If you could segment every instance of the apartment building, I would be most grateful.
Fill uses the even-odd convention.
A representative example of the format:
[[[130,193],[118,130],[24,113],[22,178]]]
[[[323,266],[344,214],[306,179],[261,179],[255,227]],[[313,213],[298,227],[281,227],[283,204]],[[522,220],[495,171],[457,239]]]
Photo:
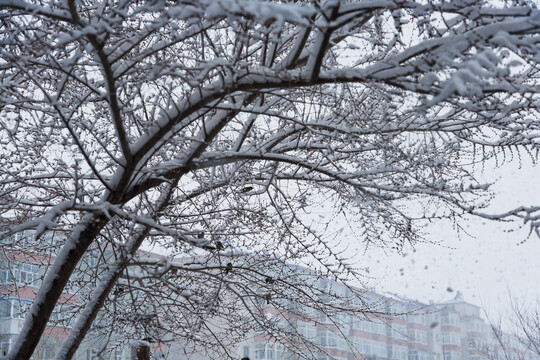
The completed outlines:
[[[502,359],[503,352],[490,326],[482,319],[480,307],[465,301],[459,291],[451,301],[436,303],[424,303],[390,294],[379,294],[373,291],[365,291],[361,298],[351,298],[350,307],[367,308],[375,311],[355,315],[338,313],[331,317],[324,313],[313,309],[303,309],[292,303],[289,305],[296,310],[281,319],[282,327],[306,340],[305,345],[296,343],[296,352],[290,352],[284,344],[259,332],[251,331],[236,349],[238,359],[265,360],[298,359],[301,352],[307,359],[326,360],[380,359],[385,360],[467,360]],[[25,315],[37,292],[45,271],[54,262],[57,241],[63,234],[49,233],[40,241],[40,248],[31,254],[26,251],[25,240],[33,234],[25,233],[12,238],[13,245],[0,253],[0,356],[8,351],[21,329]],[[78,284],[74,283],[64,294],[32,359],[41,360],[51,359],[63,340],[67,337],[76,317],[71,311],[80,300],[81,295],[90,291],[91,283]],[[112,340],[98,335],[87,338],[76,355],[76,360],[124,360],[130,358],[130,350],[125,346],[116,346],[106,352],[99,351]],[[538,356],[528,352],[515,339],[507,338],[506,342],[512,346],[503,354],[506,359],[540,360]],[[313,285],[346,298],[351,290],[330,279],[318,278]],[[164,358],[173,360],[186,359],[180,350],[184,344],[180,341],[170,344],[168,349],[152,349]],[[189,359],[214,359],[210,356],[194,354]],[[294,271],[308,272],[311,270],[293,266]],[[274,309],[268,305],[267,310],[270,315]],[[152,253],[145,256],[158,256]],[[89,267],[93,266],[90,259]]]
[[[54,261],[54,254],[44,249],[51,250],[54,246],[55,237],[48,233],[43,238],[43,251],[34,252],[30,253],[22,250],[31,233],[26,234],[18,234],[10,239],[5,239],[4,242],[10,242],[10,248],[4,247],[0,257],[0,354],[5,355],[12,345],[20,331],[26,314],[40,286],[45,269]],[[78,298],[74,291],[63,293],[57,310],[53,315],[50,324],[47,328],[34,356],[35,359],[49,359],[53,357],[55,350],[63,339],[67,337],[72,319],[68,318],[62,318],[62,313],[67,313],[63,310],[78,302]]]
[[[42,282],[44,276],[49,267],[54,263],[55,257],[61,245],[65,239],[63,234],[59,232],[49,232],[40,237],[39,246],[28,247],[28,242],[32,241],[33,232],[23,232],[4,240],[2,250],[0,254],[0,357],[6,354],[14,343],[22,328],[24,320]],[[90,282],[75,282],[69,284],[62,295],[50,319],[43,336],[31,359],[36,360],[48,360],[52,359],[74,324],[77,317],[77,307],[80,303],[82,294],[88,295],[94,285]],[[90,335],[84,341],[75,356],[75,360],[125,360],[130,359],[130,350],[128,346],[109,346],[106,352],[100,351],[107,345],[114,343],[113,339],[98,335],[94,336]],[[83,261],[81,269],[90,268],[95,265],[91,258]],[[84,279],[85,275],[80,275],[79,279]],[[29,252],[29,248],[36,250]]]
[[[299,321],[290,323],[296,325],[302,335],[313,339],[320,348],[318,352],[311,354],[310,358],[321,360],[383,359],[388,360],[493,360],[497,359],[514,360],[540,360],[539,355],[526,349],[521,342],[509,335],[504,335],[504,351],[493,329],[481,316],[481,308],[465,301],[459,290],[451,301],[423,303],[391,294],[381,295],[374,292],[366,294],[367,301],[371,301],[376,311],[380,313],[383,307],[386,315],[376,315],[345,316],[330,325],[326,323],[324,315],[318,314],[311,322]],[[287,350],[276,342],[259,334],[252,334],[251,338],[242,343],[238,351],[239,358],[247,358],[257,360],[272,360],[287,359]]]

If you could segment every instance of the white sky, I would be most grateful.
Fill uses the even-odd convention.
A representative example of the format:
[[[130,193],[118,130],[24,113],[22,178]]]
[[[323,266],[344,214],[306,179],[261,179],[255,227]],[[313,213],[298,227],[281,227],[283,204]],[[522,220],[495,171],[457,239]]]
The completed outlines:
[[[406,257],[395,254],[382,255],[376,251],[371,252],[370,266],[373,284],[378,292],[388,291],[422,301],[434,300],[439,301],[453,298],[458,290],[462,292],[465,300],[485,308],[490,318],[497,318],[509,309],[509,291],[520,301],[532,306],[540,297],[540,239],[534,233],[525,243],[519,244],[528,236],[528,227],[516,232],[508,232],[509,225],[477,219],[472,219],[462,223],[471,236],[463,234],[460,240],[450,224],[429,227],[428,240],[443,240],[441,246],[430,244],[418,244],[415,252],[407,251]],[[496,195],[490,208],[493,212],[509,210],[520,205],[540,205],[540,166],[534,167],[530,159],[522,158],[521,170],[517,160],[504,165],[498,169],[485,169],[481,176],[492,181],[499,178],[493,187]],[[449,293],[448,287],[454,291]]]

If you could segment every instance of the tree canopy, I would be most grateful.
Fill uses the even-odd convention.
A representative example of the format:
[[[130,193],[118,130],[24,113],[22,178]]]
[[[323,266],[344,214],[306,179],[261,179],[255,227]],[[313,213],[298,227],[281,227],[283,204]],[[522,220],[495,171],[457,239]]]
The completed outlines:
[[[303,297],[301,302],[323,310],[341,306],[339,300],[308,293],[309,281],[290,274],[266,283],[268,263],[310,265],[320,274],[344,281],[363,277],[340,247],[325,237],[325,226],[334,220],[317,220],[312,213],[324,202],[332,202],[334,217],[345,217],[356,231],[358,243],[399,249],[420,240],[418,230],[427,221],[473,215],[496,220],[521,220],[538,234],[540,207],[520,207],[498,215],[483,211],[491,198],[488,184],[478,183],[470,165],[496,157],[537,156],[540,147],[539,94],[538,76],[540,11],[519,1],[486,2],[482,1],[286,1],[210,0],[188,1],[34,1],[10,0],[0,2],[0,204],[2,247],[13,246],[13,234],[34,230],[34,240],[20,245],[35,251],[51,245],[42,238],[53,230],[66,235],[53,245],[57,250],[16,343],[7,359],[29,359],[60,297],[71,283],[92,279],[97,285],[77,312],[77,322],[56,359],[70,359],[97,316],[112,310],[121,296],[131,296],[117,287],[135,288],[143,297],[135,296],[125,303],[145,304],[184,314],[159,323],[163,331],[205,342],[210,329],[203,325],[221,315],[237,330],[239,311],[250,311],[258,298],[279,307],[282,300]],[[157,243],[182,261],[153,260],[137,252],[143,242]],[[82,266],[91,256],[99,262],[95,268]],[[112,251],[113,256],[102,256],[104,248]],[[263,317],[252,312],[256,324]]]

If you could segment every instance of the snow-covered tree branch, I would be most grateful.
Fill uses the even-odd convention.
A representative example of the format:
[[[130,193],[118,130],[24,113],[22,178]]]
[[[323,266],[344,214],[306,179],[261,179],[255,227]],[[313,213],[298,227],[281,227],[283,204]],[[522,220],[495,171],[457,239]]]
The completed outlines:
[[[8,359],[30,359],[65,288],[74,283],[101,280],[79,315],[75,329],[56,359],[69,359],[99,313],[128,321],[130,311],[155,314],[139,332],[179,335],[214,346],[221,341],[207,326],[214,317],[224,317],[238,337],[244,329],[239,313],[251,313],[253,326],[262,326],[278,338],[283,331],[256,312],[261,299],[279,309],[286,298],[331,315],[334,308],[343,308],[343,299],[326,296],[324,301],[309,291],[310,281],[290,274],[265,275],[265,270],[289,263],[312,266],[318,274],[362,282],[362,275],[324,234],[324,224],[315,224],[310,213],[323,198],[333,200],[335,214],[350,214],[360,243],[397,248],[419,241],[419,229],[428,221],[474,215],[494,220],[519,220],[540,234],[540,207],[525,206],[495,215],[485,209],[491,197],[488,184],[477,183],[470,164],[514,156],[537,156],[540,148],[539,93],[538,76],[540,11],[514,2],[452,1],[321,1],[307,2],[227,0],[179,1],[9,1],[0,1],[0,209],[2,246],[9,246],[12,234],[35,229],[35,238],[26,249],[40,249],[42,235],[54,231],[66,234],[37,294],[21,334]],[[154,261],[140,255],[139,248],[144,241],[166,247],[180,261]],[[83,266],[90,259],[97,259],[98,267]],[[413,202],[422,206],[421,213],[408,207]],[[103,256],[103,249],[112,249],[114,257]],[[351,290],[359,300],[363,294]]]

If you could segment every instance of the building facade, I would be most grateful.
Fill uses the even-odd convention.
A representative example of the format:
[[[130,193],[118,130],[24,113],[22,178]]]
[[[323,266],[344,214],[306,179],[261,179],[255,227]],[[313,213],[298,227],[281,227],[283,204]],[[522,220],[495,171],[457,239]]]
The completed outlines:
[[[351,360],[362,359],[373,360],[377,359],[388,360],[540,360],[539,354],[529,350],[516,338],[507,334],[495,334],[496,330],[481,317],[481,308],[464,300],[461,293],[457,292],[454,299],[439,303],[431,302],[427,304],[389,294],[385,296],[374,293],[366,294],[367,299],[372,302],[379,315],[368,314],[356,316],[349,315],[343,316],[337,321],[328,322],[324,315],[315,314],[312,322],[300,321],[291,321],[301,335],[313,340],[320,350],[310,354],[307,358],[319,360]],[[240,345],[238,352],[239,359],[265,360],[296,359],[297,357],[287,354],[287,350],[276,342],[260,334],[252,334],[251,338]],[[506,337],[501,342],[500,336]]]
[[[480,307],[465,301],[459,291],[453,300],[440,303],[422,303],[390,294],[382,295],[369,290],[351,303],[350,307],[362,307],[376,311],[356,314],[335,313],[331,316],[316,310],[297,309],[281,319],[283,328],[306,343],[295,343],[296,352],[291,352],[284,343],[253,330],[237,347],[237,359],[266,360],[296,359],[335,360],[378,359],[385,360],[470,360],[507,359],[540,360],[539,356],[527,351],[515,339],[507,338],[508,348],[502,350],[499,339],[489,324],[482,319]],[[40,243],[44,246],[34,253],[28,253],[24,238],[33,235],[29,233],[12,238],[14,245],[0,254],[0,355],[6,354],[14,342],[21,329],[24,318],[36,294],[46,270],[55,260],[55,233],[47,234]],[[53,358],[62,341],[67,337],[76,317],[70,310],[80,302],[80,295],[92,291],[87,282],[83,287],[74,285],[66,290],[34,355],[34,360],[45,360]],[[75,356],[79,360],[125,360],[131,358],[128,346],[116,346],[106,352],[102,351],[111,339],[97,336],[87,338]],[[316,285],[345,298],[349,290],[339,283],[326,279],[318,279]],[[173,360],[186,359],[186,355],[181,355],[182,342],[171,343],[167,350],[160,349],[161,357]],[[189,359],[214,358],[193,353]],[[270,315],[274,309],[268,305],[267,310]]]
[[[32,240],[33,232],[24,232],[3,240],[5,246],[0,253],[0,357],[6,354],[13,345],[22,328],[24,320],[41,284],[46,271],[54,262],[56,254],[61,244],[65,239],[61,233],[48,232],[40,238],[40,247],[34,252],[29,252],[28,242]],[[80,305],[82,294],[88,294],[92,289],[92,284],[86,283],[82,286],[76,283],[71,283],[64,291],[52,315],[41,340],[32,356],[32,360],[48,360],[53,359],[61,344],[67,337],[77,317],[77,305]],[[114,346],[104,352],[100,351],[112,340],[101,336],[89,336],[83,343],[75,355],[75,360],[130,360],[130,349],[123,346]],[[85,263],[82,267],[91,267],[92,263]]]

